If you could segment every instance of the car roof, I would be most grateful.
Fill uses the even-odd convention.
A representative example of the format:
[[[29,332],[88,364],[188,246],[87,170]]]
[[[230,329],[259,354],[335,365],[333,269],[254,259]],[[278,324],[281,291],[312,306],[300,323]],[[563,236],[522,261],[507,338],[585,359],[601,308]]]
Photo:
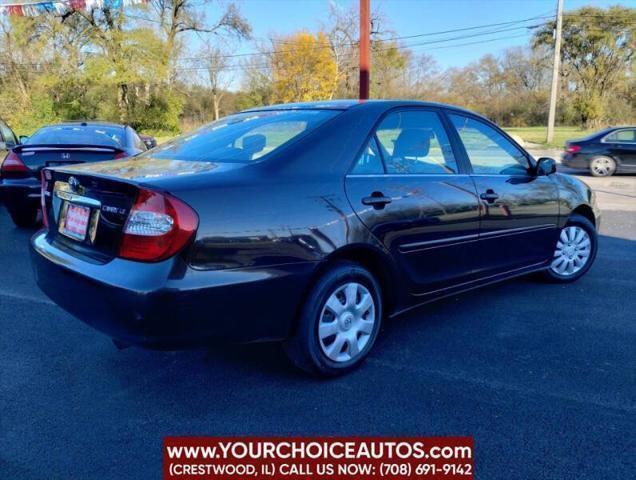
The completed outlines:
[[[115,122],[100,121],[90,120],[86,121],[78,120],[76,121],[65,121],[55,124],[45,125],[44,127],[69,126],[97,126],[127,128],[128,126],[123,124],[113,123]]]
[[[636,126],[623,125],[625,126],[614,126],[608,127],[578,138],[570,140],[569,141],[574,143],[579,142],[584,142],[596,140],[606,136],[616,131],[626,129],[632,129],[636,128]]]
[[[429,102],[414,100],[388,99],[373,99],[369,100],[347,99],[330,100],[309,102],[289,103],[277,104],[252,108],[244,111],[245,112],[283,110],[325,109],[330,110],[348,110],[354,108],[363,108],[366,106],[374,106],[383,105],[388,109],[403,106],[420,106],[442,108],[450,109],[483,117],[484,116],[463,108],[448,104]]]

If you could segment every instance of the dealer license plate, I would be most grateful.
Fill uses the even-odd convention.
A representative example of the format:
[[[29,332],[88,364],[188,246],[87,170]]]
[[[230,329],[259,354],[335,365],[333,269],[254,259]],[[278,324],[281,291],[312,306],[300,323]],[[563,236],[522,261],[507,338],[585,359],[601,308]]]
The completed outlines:
[[[60,232],[69,237],[82,242],[85,239],[88,227],[90,216],[90,208],[72,204],[68,204],[68,207],[62,228]]]

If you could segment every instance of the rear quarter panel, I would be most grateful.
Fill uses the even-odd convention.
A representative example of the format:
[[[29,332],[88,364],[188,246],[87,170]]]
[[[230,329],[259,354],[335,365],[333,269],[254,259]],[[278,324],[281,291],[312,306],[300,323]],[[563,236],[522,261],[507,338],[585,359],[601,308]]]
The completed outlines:
[[[319,262],[338,249],[351,243],[368,241],[370,234],[353,213],[346,199],[340,179],[322,177],[308,179],[302,182],[288,178],[264,180],[253,184],[213,186],[196,190],[180,192],[179,197],[193,207],[199,215],[200,223],[196,238],[191,250],[189,263],[194,268],[205,270],[267,266],[301,262]]]

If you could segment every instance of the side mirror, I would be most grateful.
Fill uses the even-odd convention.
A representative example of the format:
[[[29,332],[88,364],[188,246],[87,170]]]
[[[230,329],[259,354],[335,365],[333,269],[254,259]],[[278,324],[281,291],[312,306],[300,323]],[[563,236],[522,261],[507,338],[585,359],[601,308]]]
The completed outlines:
[[[536,176],[547,176],[557,172],[556,166],[556,162],[554,159],[547,157],[543,157],[538,159],[536,167]]]
[[[7,144],[4,142],[0,142],[0,150],[8,150]]]
[[[19,141],[22,145],[27,139],[28,141],[29,136],[25,135],[20,135],[19,137]]]

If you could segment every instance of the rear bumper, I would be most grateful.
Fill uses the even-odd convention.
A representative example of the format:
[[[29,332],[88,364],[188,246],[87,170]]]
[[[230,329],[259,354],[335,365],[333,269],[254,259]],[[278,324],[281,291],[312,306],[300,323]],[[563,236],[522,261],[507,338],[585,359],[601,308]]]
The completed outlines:
[[[586,156],[576,155],[566,153],[562,155],[561,163],[565,166],[572,168],[579,169],[589,169],[589,161]]]
[[[94,264],[81,260],[48,242],[44,232],[37,232],[31,240],[31,258],[38,286],[57,304],[76,317],[114,339],[127,343],[154,348],[178,348],[206,343],[214,339],[243,342],[283,339],[288,336],[315,263],[303,263],[259,268],[210,271],[197,271],[185,265],[181,259],[175,258],[153,264],[116,259],[106,264]]]
[[[4,179],[0,181],[0,200],[8,207],[14,209],[18,209],[26,207],[39,207],[40,201],[41,186],[37,179],[33,178],[25,179]]]

